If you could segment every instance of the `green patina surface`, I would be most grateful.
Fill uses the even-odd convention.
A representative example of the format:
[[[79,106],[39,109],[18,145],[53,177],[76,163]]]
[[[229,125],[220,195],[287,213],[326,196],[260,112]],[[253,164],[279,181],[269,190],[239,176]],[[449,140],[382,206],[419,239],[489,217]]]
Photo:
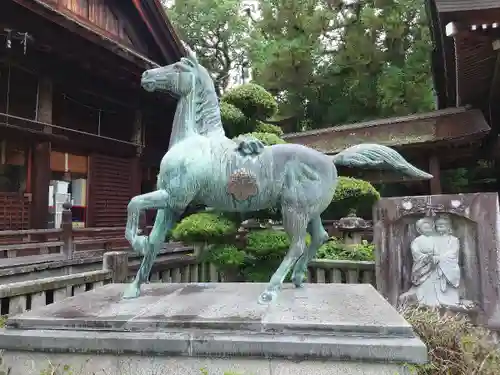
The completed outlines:
[[[257,140],[259,132],[236,141],[226,138],[221,120],[219,101],[209,72],[200,64],[193,52],[186,48],[187,56],[177,63],[143,72],[140,85],[147,91],[168,91],[179,97],[173,125],[169,148],[161,163],[156,191],[134,197],[128,205],[126,236],[133,249],[144,256],[136,277],[124,294],[125,299],[139,297],[141,284],[147,280],[152,266],[166,236],[175,224],[180,213],[192,202],[222,211],[239,212],[251,212],[280,207],[287,234],[291,239],[287,254],[258,300],[262,303],[268,303],[276,296],[286,275],[293,267],[292,280],[296,287],[302,286],[309,261],[313,259],[319,247],[329,238],[322,225],[321,215],[331,202],[333,194],[332,187],[337,184],[336,165],[356,168],[393,169],[403,174],[429,180],[432,176],[410,164],[394,150],[374,143],[353,146],[332,157],[295,144],[277,144],[265,147],[266,140]],[[140,213],[147,209],[157,209],[154,227],[148,236],[138,234]],[[353,133],[348,141],[340,144],[364,143],[359,134],[364,130],[341,129]],[[307,233],[311,238],[310,244],[306,244]]]

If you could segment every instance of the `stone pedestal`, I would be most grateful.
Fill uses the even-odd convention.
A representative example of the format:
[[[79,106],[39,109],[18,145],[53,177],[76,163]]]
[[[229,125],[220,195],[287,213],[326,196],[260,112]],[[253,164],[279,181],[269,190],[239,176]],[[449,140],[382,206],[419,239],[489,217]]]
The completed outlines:
[[[265,285],[255,283],[210,283],[206,284],[145,284],[142,296],[135,300],[121,300],[125,284],[112,284],[9,319],[6,328],[0,331],[0,349],[5,349],[4,363],[11,368],[11,374],[37,375],[48,366],[70,366],[74,373],[102,375],[174,374],[193,375],[233,373],[241,375],[308,374],[322,375],[343,374],[385,375],[406,374],[404,364],[424,363],[427,358],[426,346],[415,336],[410,325],[378,293],[371,285],[313,284],[297,290],[286,284],[277,300],[269,306],[258,305],[256,301]]]

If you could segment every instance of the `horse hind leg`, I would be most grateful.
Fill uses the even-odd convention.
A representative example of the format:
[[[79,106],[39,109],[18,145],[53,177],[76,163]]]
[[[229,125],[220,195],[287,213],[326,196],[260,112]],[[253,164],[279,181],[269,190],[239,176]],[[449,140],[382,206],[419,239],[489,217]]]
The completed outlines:
[[[293,270],[292,277],[292,282],[297,288],[302,287],[309,262],[315,257],[318,249],[327,241],[329,237],[321,222],[321,218],[318,216],[310,221],[308,225],[307,231],[311,236],[311,241],[308,248],[302,256],[296,263]]]
[[[284,208],[282,211],[284,228],[291,240],[291,245],[288,252],[280,265],[273,275],[265,291],[259,296],[259,304],[266,304],[272,301],[276,296],[286,276],[292,267],[303,254],[306,246],[307,224],[309,220],[306,214]]]
[[[158,254],[160,251],[164,242],[167,232],[171,229],[175,222],[172,212],[166,209],[158,209],[155,222],[146,244],[147,248],[139,269],[133,282],[128,287],[123,294],[123,298],[128,299],[135,298],[140,295],[140,288],[142,284],[148,280],[150,272]]]

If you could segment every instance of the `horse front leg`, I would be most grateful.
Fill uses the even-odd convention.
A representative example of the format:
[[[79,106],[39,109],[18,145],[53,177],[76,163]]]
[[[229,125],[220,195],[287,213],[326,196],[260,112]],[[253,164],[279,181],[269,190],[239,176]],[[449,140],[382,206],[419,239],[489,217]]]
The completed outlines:
[[[260,295],[258,303],[262,304],[266,304],[271,302],[277,295],[286,276],[291,268],[304,253],[306,246],[307,224],[309,220],[306,215],[295,210],[287,209],[282,209],[284,230],[286,231],[291,241],[291,245],[288,252],[280,265],[273,275],[265,291]]]
[[[127,239],[134,251],[142,255],[145,255],[148,245],[148,236],[139,235],[139,221],[141,213],[145,210],[150,209],[159,209],[165,207],[167,203],[168,195],[166,191],[162,190],[157,190],[152,192],[133,197],[130,201],[127,208],[128,213],[125,234],[126,239]]]
[[[173,227],[175,220],[172,211],[165,209],[158,209],[154,225],[146,244],[147,250],[142,261],[139,269],[133,282],[128,287],[123,294],[123,298],[128,299],[135,298],[140,295],[140,288],[142,284],[148,280],[152,267],[161,249],[168,231]]]

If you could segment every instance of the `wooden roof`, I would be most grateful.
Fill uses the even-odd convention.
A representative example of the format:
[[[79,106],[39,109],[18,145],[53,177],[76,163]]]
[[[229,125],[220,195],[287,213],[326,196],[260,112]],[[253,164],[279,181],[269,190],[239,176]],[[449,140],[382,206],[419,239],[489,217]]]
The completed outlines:
[[[90,41],[105,48],[143,68],[149,68],[153,66],[170,64],[180,59],[185,53],[184,49],[178,36],[175,32],[159,0],[9,0],[24,7],[44,18],[63,27],[71,32],[78,34]],[[91,21],[89,16],[82,15],[82,7],[89,7],[92,1],[96,12],[102,12],[93,16],[98,20],[102,17],[106,9],[123,23],[126,35],[118,36],[109,32],[103,27]]]
[[[436,5],[438,12],[452,12],[463,11],[478,10],[491,9],[500,7],[500,0],[435,0]]]
[[[455,106],[472,105],[477,108],[484,108],[491,100],[491,88],[495,86],[499,75],[495,73],[496,68],[497,54],[493,47],[493,42],[500,37],[500,0],[426,0],[432,34],[435,47],[432,58],[433,62],[433,74],[440,108]],[[451,30],[446,31],[447,25]]]
[[[285,134],[283,138],[288,142],[302,144],[328,154],[335,154],[352,145],[363,143],[376,143],[388,146],[408,147],[413,146],[435,145],[439,143],[456,143],[462,141],[467,142],[481,138],[489,132],[490,128],[480,110],[461,108],[451,108],[433,112],[343,125],[327,128],[296,133]]]

